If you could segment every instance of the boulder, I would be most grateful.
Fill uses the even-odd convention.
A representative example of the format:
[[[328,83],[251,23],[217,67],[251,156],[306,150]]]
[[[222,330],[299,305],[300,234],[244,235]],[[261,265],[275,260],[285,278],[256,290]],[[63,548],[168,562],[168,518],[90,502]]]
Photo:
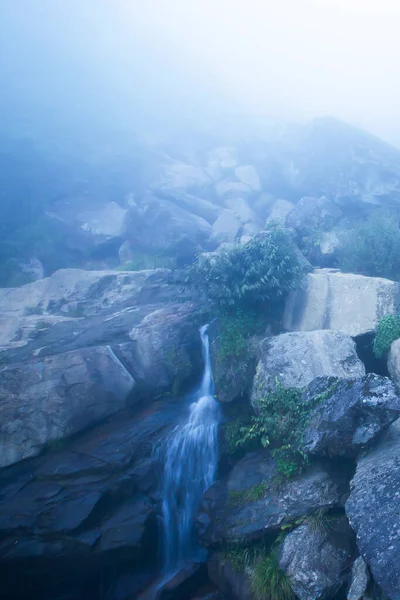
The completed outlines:
[[[331,472],[327,467],[317,463],[309,467],[307,471],[289,480],[279,483],[276,465],[269,452],[261,452],[248,454],[236,464],[228,477],[215,483],[204,495],[197,519],[197,528],[201,539],[204,544],[213,546],[236,541],[250,542],[262,538],[265,533],[279,531],[281,527],[319,510],[343,506],[348,486],[345,469],[340,473]]]
[[[231,198],[241,198],[253,194],[253,190],[245,183],[238,181],[233,181],[228,178],[220,181],[215,184],[215,192],[218,197],[222,199],[226,197]]]
[[[205,220],[211,224],[217,219],[221,211],[222,208],[205,199],[182,192],[175,191],[172,193],[164,193],[163,196],[172,203],[189,212]]]
[[[287,535],[279,550],[279,566],[288,575],[293,590],[299,600],[324,600],[328,598],[333,598],[338,591],[344,588],[348,580],[353,556],[355,551],[355,537],[345,517],[331,517],[322,515],[303,524]]]
[[[235,174],[238,179],[243,183],[249,186],[252,190],[256,192],[261,190],[261,182],[257,172],[253,165],[242,165],[235,168]]]
[[[260,359],[258,363],[252,389],[252,402],[255,407],[260,399],[266,392],[275,389],[277,380],[285,388],[292,388],[303,389],[316,378],[322,376],[329,376],[345,378],[352,378],[365,375],[365,367],[358,358],[354,341],[348,335],[335,331],[313,331],[309,332],[297,332],[283,334],[263,340],[260,347]]]
[[[288,215],[290,214],[294,207],[293,203],[283,199],[278,199],[274,201],[268,216],[265,223],[266,227],[272,223],[277,223],[285,227]]]
[[[200,190],[210,185],[212,181],[205,171],[199,166],[177,161],[170,159],[168,163],[163,165],[163,173],[161,181],[158,186],[163,189],[182,191],[193,191]]]
[[[197,253],[206,246],[211,234],[211,225],[204,219],[180,207],[168,200],[149,194],[143,198],[135,205],[130,207],[126,214],[124,226],[124,235],[133,249],[143,253],[174,256],[185,263],[192,260]]]
[[[347,600],[368,600],[367,591],[370,581],[370,574],[366,565],[364,561],[360,555],[355,561],[352,568],[350,586],[347,595]]]
[[[3,467],[28,457],[36,455],[48,444],[57,439],[69,436],[106,417],[123,409],[126,405],[127,396],[134,388],[136,382],[109,346],[86,348],[64,353],[36,361],[9,366],[0,370],[0,466]]]
[[[351,483],[351,492],[346,504],[346,511],[351,525],[356,533],[358,547],[365,562],[370,569],[374,580],[391,600],[397,600],[400,596],[400,514],[399,510],[400,468],[400,420],[396,420],[389,429],[376,447],[358,459],[356,472]]]
[[[224,595],[235,600],[256,600],[251,590],[250,576],[244,570],[240,571],[235,570],[223,553],[217,552],[210,557],[208,564],[208,571],[209,577],[221,591]]]
[[[331,230],[334,225],[336,225],[343,215],[343,211],[334,201],[325,196],[318,198],[304,197],[298,202],[288,216],[286,222],[287,226],[299,231],[303,230],[312,229],[316,231],[323,230]]]
[[[387,363],[388,369],[390,376],[400,390],[400,339],[393,342],[389,351]]]
[[[375,331],[379,320],[387,314],[396,314],[398,307],[398,299],[399,287],[398,283],[385,279],[345,273],[330,269],[320,269],[308,274],[303,285],[296,291],[290,294],[286,304],[283,324],[285,329],[289,331],[309,331],[325,329],[337,330],[353,337]]]
[[[394,421],[400,417],[400,398],[393,383],[389,378],[373,374],[369,374],[364,377],[345,380],[325,377],[316,379],[310,384],[304,393],[302,398],[304,402],[320,397],[321,399],[311,413],[304,433],[302,450],[308,454],[318,456],[333,456],[354,457],[362,450],[370,447],[382,432]]]
[[[220,215],[214,223],[212,227],[212,238],[216,243],[220,243],[224,242],[233,243],[238,240],[242,229],[242,224],[238,217],[231,211],[226,208]]]

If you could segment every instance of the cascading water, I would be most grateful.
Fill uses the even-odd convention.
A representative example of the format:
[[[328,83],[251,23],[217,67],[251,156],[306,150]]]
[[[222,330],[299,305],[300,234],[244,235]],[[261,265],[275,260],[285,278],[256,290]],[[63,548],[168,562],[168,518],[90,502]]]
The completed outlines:
[[[206,324],[200,330],[204,367],[204,371],[201,383],[195,394],[195,400],[190,406],[188,418],[176,427],[167,441],[164,477],[163,500],[162,508],[164,527],[164,560],[165,572],[169,573],[176,569],[183,560],[193,560],[200,559],[202,553],[193,536],[193,522],[201,497],[208,487],[213,483],[216,471],[218,455],[218,442],[217,438],[219,418],[219,407],[214,398],[214,385],[210,357],[209,341]]]

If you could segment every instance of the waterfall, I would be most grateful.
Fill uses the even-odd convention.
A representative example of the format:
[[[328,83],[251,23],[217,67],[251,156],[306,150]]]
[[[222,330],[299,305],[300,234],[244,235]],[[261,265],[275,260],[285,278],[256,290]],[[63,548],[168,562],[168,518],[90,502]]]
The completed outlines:
[[[164,566],[167,573],[177,569],[181,561],[201,559],[202,552],[193,535],[193,522],[201,497],[208,487],[213,483],[216,471],[218,455],[218,442],[217,438],[219,418],[219,407],[214,398],[214,384],[210,358],[209,340],[206,325],[200,329],[204,367],[204,371],[201,382],[194,395],[195,400],[190,406],[188,415],[174,430],[167,441],[164,473],[162,510],[164,527]]]

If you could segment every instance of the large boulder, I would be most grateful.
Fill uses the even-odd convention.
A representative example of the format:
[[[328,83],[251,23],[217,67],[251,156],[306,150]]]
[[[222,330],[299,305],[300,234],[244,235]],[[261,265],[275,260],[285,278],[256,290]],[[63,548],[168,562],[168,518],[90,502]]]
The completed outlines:
[[[288,534],[279,549],[279,566],[288,575],[293,590],[299,600],[324,600],[328,598],[334,598],[336,593],[344,587],[348,581],[351,564],[355,551],[355,537],[345,517],[332,517],[321,515],[312,520],[311,519]]]
[[[309,331],[325,329],[337,330],[354,337],[375,331],[379,320],[387,314],[393,314],[397,313],[399,288],[398,283],[385,279],[345,273],[330,269],[320,269],[308,274],[303,285],[289,296],[285,307],[284,328],[289,331]]]
[[[381,433],[394,421],[400,417],[400,398],[392,381],[386,377],[369,374],[362,378],[346,380],[325,377],[316,379],[309,385],[302,398],[305,403],[319,397],[322,399],[313,410],[309,418],[303,437],[303,451],[309,454],[319,456],[354,456],[364,449],[370,447]]]
[[[361,556],[359,556],[355,561],[352,568],[350,585],[347,596],[347,600],[368,600],[367,590],[369,586],[371,578],[368,568]]]
[[[345,378],[350,378],[365,375],[365,368],[357,355],[355,343],[349,336],[337,331],[313,331],[288,333],[266,338],[260,345],[260,359],[258,363],[254,380],[252,394],[252,403],[256,406],[260,398],[267,392],[272,390],[276,387],[277,381],[286,388],[304,388],[314,379],[321,376],[329,376]]]
[[[321,464],[314,464],[305,472],[288,481],[280,482],[275,462],[267,451],[247,455],[236,464],[228,477],[215,483],[204,495],[197,520],[197,528],[202,542],[212,546],[237,541],[249,542],[262,538],[265,533],[279,531],[282,526],[294,522],[300,518],[318,511],[343,506],[348,487],[345,469],[340,473],[334,473]]]
[[[50,442],[73,434],[82,429],[121,410],[125,407],[128,394],[134,389],[135,382],[132,376],[118,359],[110,347],[92,347],[59,354],[41,360],[18,364],[3,368],[0,373],[0,466],[4,467],[17,461],[37,454]]]
[[[176,257],[183,263],[192,260],[199,251],[207,246],[211,233],[211,226],[206,220],[168,200],[151,195],[147,195],[136,204],[131,206],[126,214],[124,226],[124,235],[133,249],[140,253],[155,255],[166,255]]]
[[[339,221],[342,216],[342,209],[332,200],[324,196],[319,198],[305,197],[300,199],[286,219],[286,225],[298,231],[312,229],[317,231],[322,230],[330,230]]]
[[[351,525],[357,536],[357,543],[362,557],[371,570],[373,578],[391,600],[398,600],[400,596],[400,523],[399,500],[400,478],[400,420],[396,420],[388,430],[384,437],[376,447],[358,459],[357,469],[351,484],[351,492],[346,504],[346,511]]]
[[[293,203],[283,199],[276,199],[271,208],[265,224],[267,226],[273,223],[277,223],[285,227],[288,215],[293,211],[294,205]]]

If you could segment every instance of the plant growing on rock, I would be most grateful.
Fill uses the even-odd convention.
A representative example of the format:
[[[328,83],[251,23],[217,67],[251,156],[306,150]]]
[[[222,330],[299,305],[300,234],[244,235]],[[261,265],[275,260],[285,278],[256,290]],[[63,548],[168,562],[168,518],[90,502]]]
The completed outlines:
[[[389,351],[392,343],[396,340],[400,338],[400,316],[396,315],[385,315],[380,321],[377,327],[376,333],[373,344],[373,349],[375,356],[379,359],[384,357]]]
[[[359,273],[371,276],[377,276],[397,280],[400,276],[400,231],[396,219],[387,214],[375,214],[366,221],[359,224],[343,236],[339,252],[339,264],[343,271]]]
[[[296,287],[303,273],[303,268],[300,262],[295,245],[289,233],[284,229],[278,226],[274,226],[245,244],[236,246],[230,250],[201,256],[198,260],[189,270],[189,280],[196,286],[204,290],[207,296],[220,309],[236,310],[240,308],[247,310],[260,307],[267,304],[274,307],[285,297],[288,292]]]
[[[270,553],[263,556],[256,562],[254,569],[251,575],[251,588],[256,600],[294,600],[295,596],[289,578],[279,567],[278,554],[277,550],[273,549]]]
[[[309,403],[301,403],[301,392],[296,389],[285,389],[278,383],[275,390],[266,394],[260,401],[257,414],[252,417],[250,424],[240,428],[240,436],[235,443],[239,446],[249,449],[256,447],[271,447],[277,464],[277,469],[283,476],[290,477],[301,471],[307,460],[306,456],[300,451],[302,436],[310,410]]]

